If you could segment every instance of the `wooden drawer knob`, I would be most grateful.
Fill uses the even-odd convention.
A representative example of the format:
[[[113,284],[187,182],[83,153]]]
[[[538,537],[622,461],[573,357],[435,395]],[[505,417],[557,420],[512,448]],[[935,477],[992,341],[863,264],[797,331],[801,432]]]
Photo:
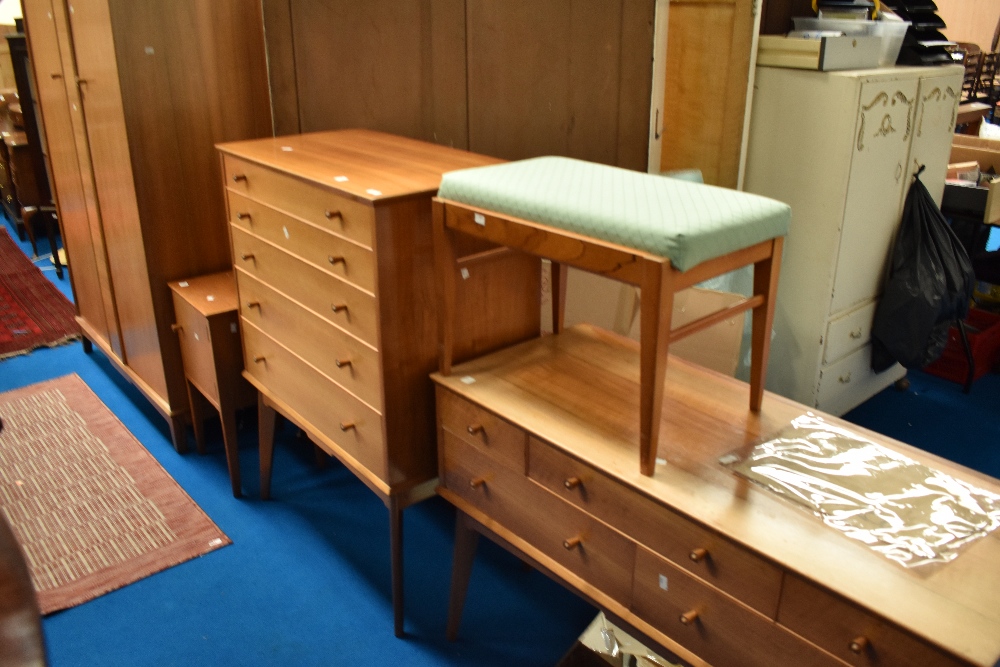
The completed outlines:
[[[356,425],[352,422],[341,422],[340,427],[341,431],[345,432],[349,430],[356,430]]]
[[[247,181],[247,176],[244,174],[234,174],[232,177],[233,182],[236,183],[243,181]]]
[[[334,313],[338,313],[342,311],[347,311],[349,307],[345,304],[331,304],[331,309]]]
[[[244,253],[242,254],[241,255],[241,259],[245,261],[249,260],[253,260],[255,256],[254,255],[253,253]]]
[[[247,308],[251,309],[256,308],[260,309],[260,302],[258,301],[251,301],[246,304]]]
[[[253,357],[253,362],[257,364],[261,363],[265,361],[265,356],[261,355],[258,355]]]
[[[471,488],[476,489],[485,486],[486,482],[485,477],[478,477],[470,480],[469,485]]]
[[[849,644],[849,649],[856,654],[861,654],[869,647],[870,643],[869,639],[863,636],[860,636],[853,639]]]
[[[177,333],[183,330],[183,326],[175,323],[176,324],[171,324],[171,331]]]
[[[564,481],[564,487],[569,490],[575,489],[582,484],[582,480],[578,477],[570,477]]]
[[[336,256],[330,255],[332,256],[328,256],[328,261],[331,265],[335,265],[339,263],[346,265],[346,261],[345,257],[341,256]]]
[[[247,212],[238,212],[236,216],[238,220],[250,219],[251,218],[251,214]]]
[[[352,361],[349,359],[336,359],[335,362],[336,367],[341,368],[347,366],[352,366]]]
[[[696,610],[691,610],[684,613],[679,616],[680,622],[685,625],[692,625],[697,620],[699,616],[699,612]]]
[[[703,561],[708,555],[707,549],[703,548],[696,548],[690,552],[689,556],[690,560],[697,563]]]
[[[471,435],[475,435],[479,434],[484,433],[484,427],[481,423],[467,426],[467,432]]]
[[[565,549],[570,550],[579,547],[582,543],[582,539],[578,536],[564,540],[563,545]]]
[[[325,210],[324,213],[325,218],[329,220],[329,219],[338,218],[342,217],[340,211],[329,210]]]

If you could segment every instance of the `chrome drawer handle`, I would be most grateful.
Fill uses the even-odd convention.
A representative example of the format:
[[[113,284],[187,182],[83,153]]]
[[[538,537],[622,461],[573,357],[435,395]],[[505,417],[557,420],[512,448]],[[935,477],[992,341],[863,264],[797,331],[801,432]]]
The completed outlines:
[[[265,361],[265,356],[261,355],[258,355],[253,357],[253,362],[257,364],[261,363]]]
[[[356,430],[356,425],[352,422],[341,422],[340,427],[341,431],[345,432],[349,430]]]
[[[699,616],[699,612],[696,610],[691,610],[684,613],[679,616],[679,621],[683,624],[689,626],[695,623]]]
[[[708,555],[707,549],[703,548],[696,548],[690,552],[689,557],[691,561],[696,562],[700,562],[705,559]]]
[[[475,489],[482,488],[480,487],[485,487],[486,483],[486,477],[476,477],[478,478],[471,479],[469,483],[470,488]]]
[[[582,538],[578,536],[564,540],[563,545],[566,550],[572,550],[582,545]]]
[[[330,306],[334,313],[338,313],[342,311],[347,311],[349,307],[345,304],[334,304]]]
[[[347,366],[352,366],[352,361],[349,359],[338,359],[334,361],[337,368],[341,368]]]
[[[235,174],[232,176],[232,180],[235,184],[236,183],[243,181],[247,181],[247,176],[244,174]]]
[[[339,263],[346,265],[346,258],[342,256],[334,256],[330,255],[332,256],[328,256],[328,261],[331,265],[335,265]]]
[[[861,654],[869,647],[870,643],[869,638],[862,636],[860,636],[853,639],[849,644],[849,649],[856,654]]]
[[[567,490],[571,490],[578,487],[582,484],[582,480],[578,477],[572,477],[564,480],[564,486]]]
[[[241,259],[245,261],[251,260],[255,259],[255,255],[252,253],[245,253],[241,254]]]

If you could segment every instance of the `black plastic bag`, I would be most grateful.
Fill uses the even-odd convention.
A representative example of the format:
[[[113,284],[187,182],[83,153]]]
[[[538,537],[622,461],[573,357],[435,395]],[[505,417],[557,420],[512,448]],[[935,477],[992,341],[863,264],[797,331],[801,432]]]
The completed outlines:
[[[897,361],[907,368],[920,368],[934,361],[941,355],[947,342],[949,326],[967,316],[974,285],[974,273],[967,253],[919,177],[922,166],[908,191],[898,236],[893,248],[889,273],[883,294],[876,308],[872,331],[872,369],[878,372],[888,369]]]

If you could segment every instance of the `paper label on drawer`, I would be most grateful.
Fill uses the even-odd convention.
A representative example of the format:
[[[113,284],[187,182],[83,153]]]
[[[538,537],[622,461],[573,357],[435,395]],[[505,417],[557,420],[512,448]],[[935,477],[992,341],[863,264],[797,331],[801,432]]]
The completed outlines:
[[[465,376],[461,378],[461,382],[465,384],[472,384],[476,382],[475,378],[471,376]]]
[[[207,295],[205,299],[209,302],[214,302],[215,298],[214,295]]]
[[[460,271],[460,275],[461,275],[463,279],[467,280],[469,278],[470,274],[468,268],[463,267]]]
[[[337,176],[333,179],[337,182],[346,182],[350,179],[346,176],[340,175],[342,176]]]
[[[485,226],[486,222],[485,216],[480,213],[474,213],[474,220],[477,225]]]
[[[281,149],[282,151],[287,152],[292,152],[293,150],[294,149],[290,146],[282,146]]]
[[[659,577],[659,586],[662,590],[667,591],[668,589],[668,579],[666,575],[660,574]]]
[[[182,288],[185,288],[189,286],[189,283],[186,281],[182,281],[178,283],[178,286]]]
[[[371,195],[374,196],[381,196],[382,192],[376,189],[367,189],[366,192]]]
[[[284,238],[285,236],[286,240],[290,238],[290,235],[286,225],[282,227]]]

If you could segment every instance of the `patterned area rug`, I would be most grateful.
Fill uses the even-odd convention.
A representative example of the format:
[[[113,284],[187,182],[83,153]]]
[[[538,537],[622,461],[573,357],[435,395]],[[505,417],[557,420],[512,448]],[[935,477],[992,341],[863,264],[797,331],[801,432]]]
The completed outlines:
[[[79,337],[80,331],[74,318],[75,312],[73,305],[63,295],[20,250],[4,228],[0,233],[0,359],[28,352],[38,347],[58,345]]]
[[[0,508],[25,552],[42,614],[71,607],[172,566],[231,543],[228,537],[214,524],[77,375],[68,376],[0,394]]]

